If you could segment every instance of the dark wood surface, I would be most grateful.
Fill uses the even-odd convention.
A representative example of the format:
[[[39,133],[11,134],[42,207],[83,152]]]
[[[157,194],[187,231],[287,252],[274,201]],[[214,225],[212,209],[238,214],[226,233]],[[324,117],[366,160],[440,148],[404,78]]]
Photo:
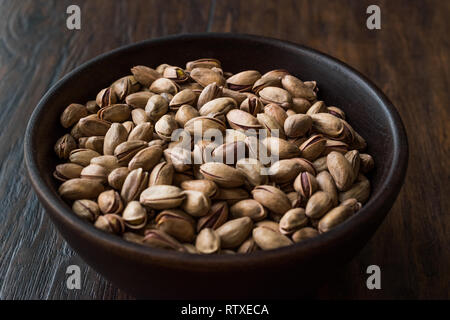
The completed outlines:
[[[450,1],[365,1],[195,0],[152,0],[103,0],[75,1],[82,8],[82,27],[79,32],[66,29],[66,8],[75,2],[69,0],[2,0],[0,6],[0,141],[0,299],[132,299],[86,265],[70,248],[57,232],[40,205],[27,179],[23,159],[23,137],[28,118],[42,95],[59,79],[78,65],[100,54],[120,46],[142,40],[177,33],[202,32],[237,32],[269,36],[304,44],[332,55],[351,65],[372,79],[390,98],[398,109],[406,126],[410,145],[410,162],[405,184],[395,205],[377,233],[357,257],[339,272],[337,278],[319,288],[313,297],[335,299],[441,299],[450,297],[450,215],[450,170],[450,145],[448,132],[450,128],[449,87],[449,31]],[[366,28],[366,7],[375,2],[381,7],[382,30],[371,31]],[[66,287],[66,268],[72,264],[80,265],[82,274],[82,289],[70,291]],[[382,289],[369,291],[366,287],[366,268],[373,264],[380,265],[382,276]]]

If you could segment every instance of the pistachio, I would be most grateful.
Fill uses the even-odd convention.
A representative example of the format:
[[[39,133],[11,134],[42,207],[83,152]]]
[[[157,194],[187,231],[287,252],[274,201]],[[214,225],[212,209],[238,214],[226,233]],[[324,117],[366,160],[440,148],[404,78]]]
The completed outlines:
[[[97,115],[99,119],[110,122],[122,122],[128,120],[131,114],[131,112],[130,107],[126,104],[115,104],[110,106],[106,107],[103,108],[98,111]]]
[[[144,122],[134,127],[131,131],[128,136],[127,141],[139,140],[148,142],[152,140],[153,136],[153,125],[149,122]]]
[[[86,103],[86,108],[89,114],[96,114],[100,108],[97,104],[95,100],[91,100]]]
[[[216,253],[220,250],[221,246],[221,239],[219,235],[212,229],[208,228],[203,228],[199,233],[196,239],[195,246],[198,251],[199,252],[203,254],[209,254]]]
[[[341,203],[342,206],[347,206],[351,208],[354,213],[355,213],[361,209],[362,205],[357,199],[353,198],[349,198]]]
[[[153,147],[148,147],[139,151],[129,162],[128,167],[131,171],[138,168],[142,168],[144,171],[148,171],[152,170],[155,165],[159,162],[162,156],[163,152],[162,148],[159,146],[151,146]]]
[[[286,159],[298,157],[300,154],[300,150],[293,144],[283,139],[275,137],[266,137],[262,142],[262,143],[272,157],[273,156],[277,157],[280,159]]]
[[[102,166],[95,164],[91,164],[83,168],[83,169],[80,174],[80,177],[84,179],[91,179],[99,181],[101,183],[106,184],[107,180],[108,171]]]
[[[227,203],[224,201],[220,201],[213,204],[210,209],[206,216],[202,217],[198,220],[197,227],[197,233],[204,228],[210,228],[215,230],[226,222],[228,218],[228,213],[229,211]]]
[[[203,179],[201,180],[190,180],[182,182],[180,186],[183,190],[190,190],[203,192],[207,197],[211,197],[215,196],[218,191],[218,187],[217,186],[213,181]]]
[[[339,108],[333,106],[329,106],[327,109],[328,113],[329,113],[334,116],[343,120],[345,120],[345,115],[344,111]]]
[[[312,89],[307,86],[299,79],[291,75],[286,75],[282,78],[281,82],[284,89],[288,91],[291,95],[293,97],[300,98],[304,98],[308,100],[313,100],[316,98],[316,94]]]
[[[115,150],[117,146],[126,141],[127,141],[128,133],[124,126],[122,124],[118,123],[113,123],[107,132],[104,139],[103,149],[103,153],[106,155],[113,155]]]
[[[239,105],[246,99],[248,98],[246,94],[236,91],[227,88],[221,87],[220,87],[222,90],[222,96],[225,97],[233,98],[237,103]]]
[[[332,138],[336,138],[340,136],[344,130],[344,126],[342,120],[328,113],[318,113],[316,114],[312,114],[311,117],[313,121],[313,128],[316,132],[321,133],[327,136]]]
[[[247,112],[254,116],[258,116],[256,115],[263,111],[264,107],[264,106],[261,100],[257,96],[253,96],[244,100],[240,105],[240,110]]]
[[[136,126],[133,121],[126,121],[121,124],[125,127],[125,128],[127,132],[128,136]]]
[[[181,206],[184,211],[189,214],[195,217],[200,217],[205,216],[208,212],[211,206],[211,202],[209,198],[201,191],[190,190],[186,190],[182,192],[185,197]]]
[[[167,162],[163,161],[155,166],[151,172],[149,179],[149,187],[153,186],[154,185],[168,185],[172,184],[174,171],[173,165]]]
[[[136,66],[131,69],[131,71],[137,81],[144,87],[150,87],[153,82],[157,79],[161,77],[161,75],[155,70],[145,66]]]
[[[288,199],[290,200],[292,208],[297,208],[306,206],[305,205],[305,203],[306,199],[299,193],[294,191],[292,192],[287,193]]]
[[[322,135],[313,135],[302,144],[299,148],[301,152],[302,157],[310,161],[313,161],[319,157],[322,153],[325,148],[326,140]]]
[[[263,103],[268,104],[273,103],[279,105],[285,109],[291,108],[290,107],[292,103],[292,98],[291,94],[287,91],[281,88],[275,87],[266,87],[259,92],[259,95]]]
[[[191,151],[183,148],[177,147],[173,147],[175,148],[169,148],[165,150],[164,151],[164,155],[167,162],[171,164],[176,172],[184,172],[190,170],[192,167],[192,155]]]
[[[143,244],[143,239],[145,238],[141,235],[137,234],[133,232],[124,232],[122,236],[123,239],[129,242],[132,242],[138,244]]]
[[[292,100],[292,104],[291,106],[292,110],[295,114],[299,113],[304,114],[311,108],[311,104],[307,99],[301,98],[295,98],[295,96]]]
[[[267,216],[267,211],[260,203],[255,200],[250,199],[240,201],[235,204],[230,208],[230,212],[233,218],[248,217],[255,221],[259,221],[264,220]]]
[[[149,99],[155,94],[151,92],[147,91],[141,91],[128,95],[125,100],[126,104],[132,107],[132,108],[136,108],[145,109]]]
[[[119,235],[123,233],[125,229],[125,226],[123,221],[121,217],[117,215],[113,214],[105,214],[107,215],[102,215],[98,217],[94,225],[97,228],[106,232]]]
[[[165,210],[158,214],[155,220],[158,229],[163,231],[178,240],[182,242],[191,242],[195,239],[194,219],[182,211],[173,209],[174,210]]]
[[[136,92],[140,89],[140,83],[136,80],[134,76],[126,76],[124,77],[119,79],[113,83],[111,87],[112,89],[115,93],[119,101],[123,100],[129,95]]]
[[[174,186],[166,185],[154,185],[141,192],[140,198],[140,202],[145,206],[152,209],[161,210],[169,209],[179,207],[186,197],[185,193],[179,188]]]
[[[60,138],[59,138],[54,147],[54,150],[57,155],[60,159],[66,159],[70,157],[71,152],[77,148],[77,145],[75,139],[69,134],[65,134],[65,135]]]
[[[285,121],[288,117],[285,110],[283,108],[276,104],[267,104],[264,108],[264,113],[270,116],[276,120],[280,126],[284,128],[284,125]]]
[[[204,175],[205,179],[213,181],[218,185],[222,187],[229,188],[239,187],[245,183],[245,179],[241,172],[234,168],[222,163],[209,162],[204,164],[200,166],[200,172]]]
[[[373,170],[374,166],[374,161],[371,155],[367,154],[360,154],[360,169],[361,173],[366,174]]]
[[[171,80],[177,83],[181,83],[186,81],[189,79],[189,75],[182,69],[178,67],[172,66],[168,66],[170,67],[165,68],[163,72],[163,77]]]
[[[114,156],[116,156],[119,162],[120,167],[121,166],[127,166],[130,161],[138,152],[147,147],[147,143],[144,141],[137,140],[135,141],[127,141],[120,144],[114,149]]]
[[[121,190],[124,183],[130,171],[127,167],[119,167],[119,168],[112,170],[110,174],[108,176],[108,184],[113,188],[117,190]]]
[[[317,172],[321,172],[327,170],[328,170],[327,163],[327,157],[325,156],[318,158],[313,162],[314,167]]]
[[[248,254],[254,252],[258,250],[258,247],[256,243],[253,238],[254,237],[249,237],[248,239],[244,241],[238,249],[237,252],[243,254]]]
[[[306,113],[311,116],[315,114],[325,114],[329,111],[328,110],[324,102],[322,101],[316,101],[315,103],[310,106]],[[326,120],[325,121],[326,123]]]
[[[328,194],[334,206],[338,205],[338,195],[336,186],[334,181],[332,177],[328,171],[321,171],[316,177],[316,179],[320,189]]]
[[[307,172],[301,172],[297,177],[294,182],[294,189],[298,192],[305,198],[307,199],[313,195],[318,188],[318,184],[316,179],[311,173]]]
[[[103,192],[99,195],[97,200],[100,210],[103,214],[118,214],[122,212],[124,207],[123,204],[122,200],[118,192],[114,190],[109,190]]]
[[[196,248],[193,244],[189,243],[184,243],[183,246],[186,252],[192,254],[199,254],[198,250]]]
[[[302,172],[304,168],[302,167],[301,163],[295,159],[286,159],[280,160],[272,164],[269,170],[269,176],[271,180],[276,183],[285,183],[294,181],[297,176]]]
[[[352,166],[345,157],[345,156],[340,153],[336,152],[331,152],[327,157],[327,163],[328,169],[335,182],[336,186],[339,191],[347,191],[352,185],[355,179],[355,175],[354,175]]]
[[[267,135],[270,136],[281,137],[279,138],[285,139],[285,132],[284,130],[274,118],[264,113],[260,113],[256,116],[258,121],[265,130],[267,130]]]
[[[261,74],[258,71],[254,70],[247,70],[249,71],[244,71],[234,75],[227,79],[227,84],[229,89],[241,92],[246,91],[250,91],[257,80],[261,78]]]
[[[268,177],[266,173],[266,169],[259,160],[250,158],[244,158],[237,161],[236,165],[236,169],[241,172],[244,176],[248,184],[253,187],[259,185],[263,185],[268,183]]]
[[[186,249],[175,239],[163,231],[154,229],[147,230],[143,240],[143,244],[153,248],[168,249],[178,251],[186,251]]]
[[[297,230],[301,228],[306,226],[308,222],[308,217],[307,217],[303,208],[293,208],[286,212],[280,220],[279,224],[280,232],[285,235],[289,235],[293,233]]]
[[[252,236],[254,240],[259,247],[264,250],[271,250],[290,245],[293,243],[289,238],[284,235],[269,228],[263,227],[258,227],[253,230]]]
[[[198,67],[191,70],[190,75],[191,78],[202,86],[205,87],[211,83],[215,83],[219,86],[221,86],[225,85],[225,80],[223,76],[219,73],[210,69],[201,67]]]
[[[181,106],[176,113],[175,118],[176,121],[180,127],[184,127],[185,124],[190,120],[199,116],[199,112],[195,108],[191,106],[186,104]]]
[[[222,88],[220,88],[215,82],[210,84],[209,84],[202,90],[200,95],[199,96],[197,104],[197,108],[202,108],[205,104],[222,96]]]
[[[291,204],[286,194],[277,188],[272,186],[266,185],[261,185],[263,186],[258,186],[254,188],[252,192],[253,198],[271,211],[277,215],[281,216],[286,212],[291,209]]]
[[[292,235],[292,240],[296,243],[298,243],[308,239],[311,239],[319,235],[318,231],[316,229],[309,227],[305,227],[298,230]]]
[[[89,137],[92,136],[104,136],[110,128],[111,124],[110,122],[89,116],[88,116],[79,120],[78,125],[79,123],[79,129],[82,135]]]
[[[189,105],[193,105],[197,99],[197,95],[190,89],[184,89],[175,95],[172,99],[169,104],[170,109],[173,110],[177,111],[181,106],[186,104]]]
[[[219,189],[217,193],[214,197],[215,200],[223,200],[227,202],[230,206],[241,200],[247,199],[249,198],[249,194],[245,189],[239,188],[228,189],[226,188],[221,188],[223,189]]]
[[[113,89],[111,88],[106,88],[101,90],[98,94],[96,98],[96,104],[101,108],[114,104],[118,101],[118,99]]]
[[[304,136],[311,128],[312,126],[312,120],[310,116],[301,114],[295,114],[297,115],[290,116],[285,120],[284,125],[284,130],[287,136],[291,138],[296,138]]]
[[[331,197],[326,192],[318,191],[312,195],[308,201],[306,207],[306,215],[312,219],[318,219],[320,218],[333,207],[333,203]]]
[[[353,215],[353,210],[348,206],[342,206],[342,205],[335,208],[328,212],[325,216],[321,218],[318,225],[318,229],[320,233],[324,233],[329,231],[349,218]]]
[[[64,182],[69,180],[71,179],[80,178],[81,171],[83,170],[83,167],[77,164],[73,163],[63,163],[65,164],[61,164],[57,165],[55,170],[53,174],[54,177],[60,181]]]
[[[162,117],[163,115],[167,113],[169,106],[169,102],[161,95],[155,95],[151,97],[150,97],[145,108],[146,113],[151,120],[156,121]]]
[[[64,199],[69,200],[95,199],[104,189],[103,185],[99,181],[90,179],[84,179],[78,178],[76,179],[72,179],[65,182],[59,187],[58,192]]]
[[[71,150],[69,157],[70,162],[73,163],[78,164],[84,167],[89,165],[92,158],[100,156],[100,154],[92,150],[88,149],[76,149],[72,151]]]
[[[93,150],[99,153],[103,153],[104,143],[105,136],[92,136],[90,137],[83,137],[79,139],[79,147]]]
[[[234,110],[229,111],[226,116],[228,122],[231,128],[238,130],[242,130],[257,129],[261,128],[261,126],[257,119],[249,113],[238,109],[234,109]]]
[[[348,151],[345,155],[345,157],[348,161],[353,169],[353,174],[355,178],[358,176],[360,169],[360,155],[358,151],[356,150],[351,150],[353,151]]]
[[[255,223],[255,227],[262,227],[270,229],[275,232],[280,233],[279,227],[279,223],[276,222],[271,220],[264,220]]]
[[[202,136],[206,134],[211,133],[213,136],[216,130],[219,134],[225,132],[226,128],[225,123],[220,120],[216,119],[212,117],[204,116],[194,118],[190,120],[185,124],[184,129],[192,135],[197,135]]]
[[[252,88],[252,90],[255,94],[259,94],[259,92],[263,89],[267,87],[281,87],[281,80],[280,78],[276,78],[264,77],[266,78],[261,78],[257,80],[254,84]]]
[[[70,104],[64,111],[61,115],[60,120],[61,124],[64,128],[68,128],[72,126],[77,123],[80,119],[85,117],[88,116],[88,111],[84,105],[78,104]]]
[[[281,82],[281,80],[285,75],[289,75],[290,74],[289,71],[288,71],[284,69],[276,69],[268,72],[263,75],[262,74],[262,78],[267,79],[279,79]]]
[[[227,222],[220,226],[216,231],[220,238],[222,248],[227,249],[231,248],[235,248],[241,245],[250,234],[253,226],[252,220],[248,217],[241,217],[243,218],[234,219]]]
[[[325,147],[321,155],[324,156],[325,156],[334,151],[345,154],[346,153],[348,149],[348,145],[345,143],[344,142],[330,139],[326,139]]]
[[[145,110],[141,109],[133,109],[131,112],[131,114],[132,120],[135,125],[136,126],[140,124],[148,122],[151,120]]]
[[[196,68],[210,68],[208,69],[215,68],[221,68],[221,64],[219,60],[211,58],[203,58],[198,60],[187,62],[186,67],[187,71],[190,71]]]
[[[150,87],[150,91],[155,93],[157,94],[168,93],[174,95],[178,93],[179,89],[175,82],[169,79],[165,78],[161,78],[157,79],[152,83]]]
[[[357,179],[355,184],[351,186],[351,188],[344,192],[340,192],[339,195],[339,200],[342,202],[348,199],[353,198],[357,199],[357,201],[363,204],[366,203],[370,195],[370,182],[364,176],[360,174]]]
[[[72,209],[76,215],[85,220],[89,222],[93,222],[97,219],[100,214],[100,210],[96,202],[95,202],[91,200],[77,200],[72,204]]]
[[[231,109],[235,109],[237,106],[237,104],[235,100],[231,98],[227,97],[220,97],[206,102],[199,110],[200,115],[205,116],[215,113],[222,114],[227,114]]]
[[[148,173],[144,172],[142,168],[138,168],[130,172],[125,179],[122,186],[121,191],[121,196],[125,203],[138,199],[142,191],[147,187],[148,183]]]

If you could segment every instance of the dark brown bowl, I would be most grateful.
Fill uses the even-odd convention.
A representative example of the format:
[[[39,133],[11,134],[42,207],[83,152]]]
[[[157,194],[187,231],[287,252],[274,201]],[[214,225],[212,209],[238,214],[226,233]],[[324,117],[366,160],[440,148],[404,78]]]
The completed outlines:
[[[403,124],[396,110],[382,92],[363,76],[346,65],[326,55],[302,46],[277,40],[247,35],[205,33],[173,36],[130,45],[100,56],[70,72],[46,93],[30,118],[25,139],[25,158],[29,176],[39,198],[57,227],[73,249],[95,269],[118,286],[138,297],[159,298],[259,298],[294,297],[302,294],[326,275],[356,255],[371,237],[394,203],[403,182],[407,166],[408,152],[407,140]],[[57,138],[64,133],[59,121],[60,114],[67,105],[73,102],[83,103],[93,98],[101,88],[108,86],[112,81],[130,73],[130,67],[139,64],[153,66],[163,63],[178,65],[203,57],[214,57],[221,61],[225,69],[234,72],[244,69],[255,69],[264,72],[277,68],[286,69],[301,79],[318,81],[321,99],[344,110],[351,124],[368,141],[368,152],[374,156],[376,169],[371,178],[373,191],[370,199],[359,213],[333,230],[314,239],[285,248],[248,255],[219,255],[215,256],[193,255],[149,248],[124,241],[118,237],[102,232],[75,216],[69,207],[57,194],[58,184],[52,176],[57,160],[53,152],[53,146]]]

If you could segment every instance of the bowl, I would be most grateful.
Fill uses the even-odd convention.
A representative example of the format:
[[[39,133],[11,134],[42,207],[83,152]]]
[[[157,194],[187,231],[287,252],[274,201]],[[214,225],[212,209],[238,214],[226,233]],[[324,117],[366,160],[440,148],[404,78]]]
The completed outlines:
[[[26,164],[31,182],[41,202],[59,231],[74,250],[91,266],[120,288],[139,298],[167,299],[224,298],[270,298],[297,297],[307,292],[334,270],[354,257],[372,236],[394,203],[405,177],[408,155],[407,140],[403,124],[395,108],[380,90],[365,77],[345,64],[331,57],[300,45],[273,39],[249,35],[204,33],[171,36],[129,45],[99,56],[70,72],[47,92],[35,109],[29,121],[25,137],[24,152]],[[115,80],[130,73],[130,68],[135,65],[157,66],[162,63],[179,65],[203,57],[213,57],[219,59],[227,71],[236,72],[244,69],[256,69],[263,72],[278,68],[286,69],[301,79],[318,81],[320,99],[343,108],[351,125],[367,140],[369,153],[374,157],[376,168],[371,177],[372,193],[369,200],[358,214],[329,232],[302,243],[271,251],[262,251],[247,255],[194,255],[150,248],[127,242],[116,236],[105,233],[78,218],[57,193],[58,183],[51,175],[58,160],[53,151],[54,141],[65,132],[59,123],[59,116],[67,105],[74,102],[83,103],[95,97],[99,90],[107,86]]]

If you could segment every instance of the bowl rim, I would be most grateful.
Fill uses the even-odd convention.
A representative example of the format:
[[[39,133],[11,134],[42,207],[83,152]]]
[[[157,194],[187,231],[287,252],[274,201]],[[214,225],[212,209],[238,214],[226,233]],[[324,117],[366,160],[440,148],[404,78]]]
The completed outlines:
[[[392,197],[390,190],[394,190],[394,201],[399,191],[405,177],[408,160],[408,146],[405,128],[398,112],[393,105],[381,90],[365,76],[353,68],[333,57],[314,49],[284,40],[247,34],[225,33],[193,33],[191,34],[177,34],[143,41],[123,46],[97,56],[74,69],[67,74],[49,89],[39,102],[29,120],[25,135],[24,148],[24,157],[29,177],[34,188],[40,199],[48,210],[44,210],[54,219],[58,219],[81,236],[97,242],[104,247],[108,247],[119,255],[130,257],[141,260],[145,259],[153,264],[170,265],[176,268],[199,270],[204,265],[226,268],[238,265],[242,267],[263,263],[277,262],[281,259],[313,252],[325,246],[339,243],[346,239],[358,225],[371,223],[379,219],[381,215],[386,215],[382,208],[385,202]],[[32,150],[37,150],[32,138],[33,133],[37,126],[37,121],[49,99],[59,88],[73,77],[87,68],[111,56],[147,45],[182,40],[194,40],[212,38],[224,40],[231,40],[235,39],[256,42],[263,44],[300,51],[305,55],[320,61],[326,61],[358,81],[370,95],[374,96],[388,115],[389,125],[393,133],[392,140],[394,153],[387,177],[380,185],[377,193],[371,195],[369,200],[359,213],[330,231],[317,237],[289,246],[274,250],[258,251],[248,255],[195,255],[167,250],[152,248],[126,241],[119,237],[99,230],[92,225],[78,218],[61,199],[56,197],[41,176],[36,163],[36,157]]]

